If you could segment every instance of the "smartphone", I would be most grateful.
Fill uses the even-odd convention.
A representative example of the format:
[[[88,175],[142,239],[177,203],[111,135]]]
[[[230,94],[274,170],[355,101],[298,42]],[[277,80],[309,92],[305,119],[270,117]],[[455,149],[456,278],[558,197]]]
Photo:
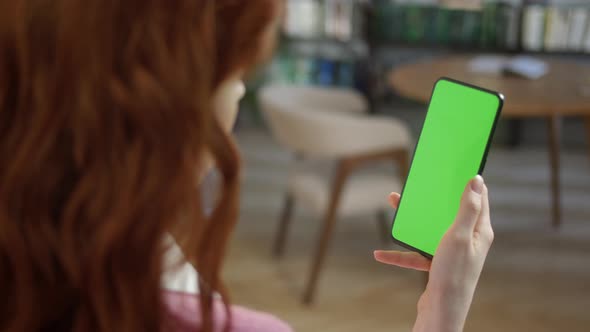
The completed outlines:
[[[432,258],[442,237],[454,221],[458,211],[461,197],[466,185],[470,179],[483,172],[489,148],[504,101],[502,94],[448,78],[441,78],[435,83],[423,127],[417,143],[409,172],[393,222],[392,235],[395,242],[411,250],[417,251],[428,258]]]

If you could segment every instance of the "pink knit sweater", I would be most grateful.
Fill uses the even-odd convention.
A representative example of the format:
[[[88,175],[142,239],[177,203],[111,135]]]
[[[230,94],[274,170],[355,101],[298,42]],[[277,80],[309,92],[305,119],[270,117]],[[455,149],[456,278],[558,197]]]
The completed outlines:
[[[178,324],[178,332],[194,332],[199,331],[202,321],[200,315],[200,305],[197,297],[193,294],[170,291],[164,291],[164,298],[167,305],[175,320]],[[292,329],[285,323],[272,315],[247,309],[239,306],[231,306],[232,323],[230,331],[233,332],[292,332]],[[215,299],[213,313],[215,332],[222,332],[227,318],[223,304],[220,299]]]

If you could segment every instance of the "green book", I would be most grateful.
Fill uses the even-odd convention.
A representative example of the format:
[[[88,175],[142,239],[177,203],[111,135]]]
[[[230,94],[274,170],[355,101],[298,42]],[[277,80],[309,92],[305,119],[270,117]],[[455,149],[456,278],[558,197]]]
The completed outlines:
[[[418,43],[424,41],[424,35],[426,22],[425,17],[425,11],[423,6],[417,5],[407,5],[405,9],[405,22],[404,41],[411,43]]]
[[[450,41],[450,36],[451,14],[451,10],[446,8],[438,8],[436,11],[435,25],[436,33],[436,42],[442,45],[447,45]]]

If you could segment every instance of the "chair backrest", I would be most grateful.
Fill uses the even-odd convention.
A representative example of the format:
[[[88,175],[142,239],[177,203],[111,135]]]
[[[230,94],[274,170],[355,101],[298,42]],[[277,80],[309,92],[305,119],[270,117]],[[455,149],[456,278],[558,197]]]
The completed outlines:
[[[274,99],[286,106],[294,106],[298,108],[315,109],[320,109],[323,111],[348,112],[357,112],[362,113],[367,111],[368,105],[364,97],[359,93],[351,89],[334,87],[308,86],[271,85],[263,88],[263,94],[270,98]]]
[[[270,85],[261,89],[258,95],[260,107],[274,137],[283,145],[300,153],[318,156],[328,155],[333,151],[332,144],[328,144],[327,137],[329,129],[334,124],[336,113],[353,113],[348,115],[362,114],[367,111],[368,105],[364,98],[357,92],[347,89],[315,87],[285,86]]]

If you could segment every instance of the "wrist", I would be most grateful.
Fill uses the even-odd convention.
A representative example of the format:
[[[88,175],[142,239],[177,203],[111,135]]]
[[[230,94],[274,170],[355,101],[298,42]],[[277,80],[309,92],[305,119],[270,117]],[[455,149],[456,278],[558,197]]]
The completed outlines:
[[[442,292],[438,292],[427,289],[418,302],[417,317],[414,327],[413,332],[462,332],[469,308],[469,304],[465,305],[466,301],[456,296],[452,296],[446,295]]]

